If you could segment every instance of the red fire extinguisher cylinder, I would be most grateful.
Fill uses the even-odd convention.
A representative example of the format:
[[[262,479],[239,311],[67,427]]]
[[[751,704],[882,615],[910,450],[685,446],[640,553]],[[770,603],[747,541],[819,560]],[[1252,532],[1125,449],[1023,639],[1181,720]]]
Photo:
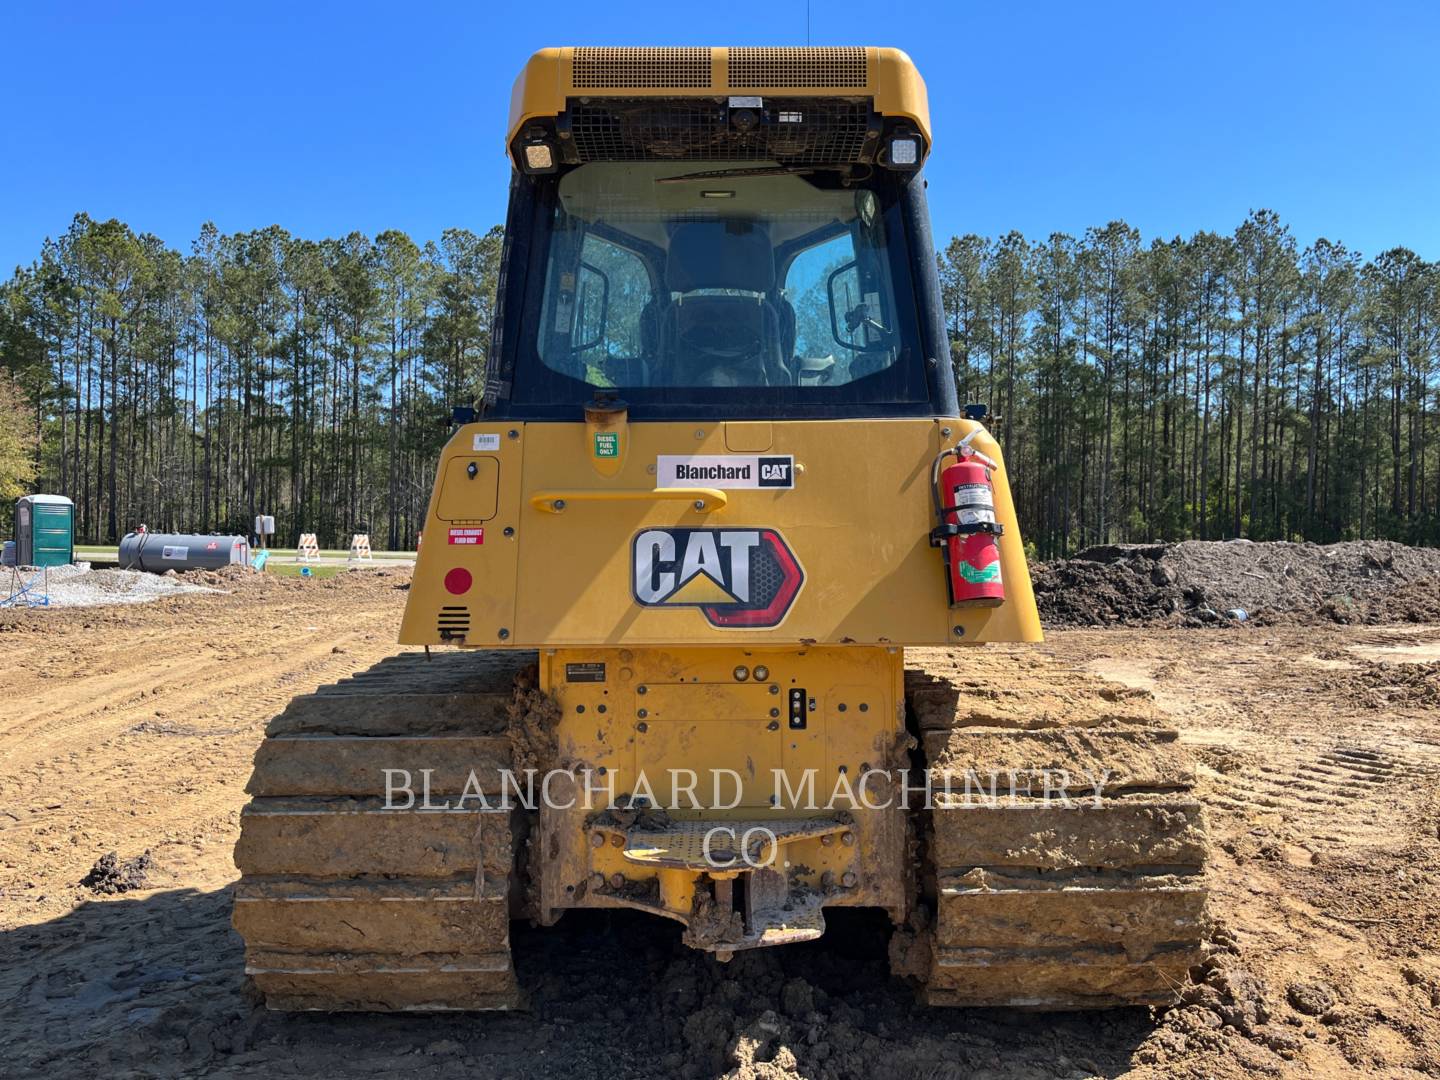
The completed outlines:
[[[1000,606],[1005,600],[998,539],[1004,528],[995,518],[993,483],[986,465],[969,457],[962,457],[941,472],[942,521],[949,535],[945,538],[952,608]]]

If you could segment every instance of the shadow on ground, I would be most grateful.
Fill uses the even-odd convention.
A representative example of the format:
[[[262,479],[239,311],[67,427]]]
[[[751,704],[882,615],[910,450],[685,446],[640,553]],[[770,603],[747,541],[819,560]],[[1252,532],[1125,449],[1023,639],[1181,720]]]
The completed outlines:
[[[681,946],[678,928],[634,912],[574,912],[546,931],[515,925],[516,967],[531,1004],[526,1013],[385,1016],[269,1013],[257,1004],[243,979],[240,939],[229,928],[230,891],[174,890],[141,898],[87,902],[61,918],[0,933],[0,1056],[7,1076],[339,1076],[640,1078],[645,1077],[967,1078],[1114,1076],[1126,1070],[1155,1023],[1144,1009],[1046,1015],[997,1010],[936,1010],[917,1006],[908,988],[887,975],[885,919],[866,912],[834,912],[827,935],[815,943],[741,954],[725,966]]]

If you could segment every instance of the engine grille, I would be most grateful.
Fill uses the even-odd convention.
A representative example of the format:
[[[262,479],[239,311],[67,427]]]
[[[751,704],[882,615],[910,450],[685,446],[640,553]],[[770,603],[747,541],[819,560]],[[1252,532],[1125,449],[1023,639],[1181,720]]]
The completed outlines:
[[[870,103],[833,98],[786,100],[763,110],[763,121],[747,132],[732,126],[725,106],[697,99],[600,99],[585,103],[572,100],[568,109],[572,138],[580,161],[728,161],[771,160],[789,164],[841,164],[862,161],[870,118]]]
[[[728,50],[729,85],[731,89],[756,88],[865,88],[868,82],[867,53],[863,47],[810,48],[790,47],[733,47]]]
[[[439,637],[443,640],[456,637],[462,637],[468,634],[470,622],[468,607],[464,606],[441,606],[437,626]]]
[[[710,48],[653,48],[579,47],[574,50],[572,66],[572,85],[578,89],[595,89],[614,88],[627,89],[672,87],[677,88],[709,88],[712,81]]]

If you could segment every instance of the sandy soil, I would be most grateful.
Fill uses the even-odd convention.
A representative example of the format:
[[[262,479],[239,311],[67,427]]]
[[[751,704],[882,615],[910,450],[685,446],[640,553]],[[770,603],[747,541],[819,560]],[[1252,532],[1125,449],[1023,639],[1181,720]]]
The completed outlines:
[[[227,596],[190,596],[135,607],[3,614],[0,627],[0,1054],[5,1075],[565,1077],[1013,1077],[1319,1075],[1440,1076],[1440,626],[1060,631],[1042,649],[1157,695],[1202,761],[1200,793],[1211,809],[1216,956],[1173,1010],[1052,1015],[920,1008],[886,972],[884,920],[836,915],[820,943],[740,955],[726,967],[679,945],[679,928],[631,914],[581,913],[544,932],[516,926],[513,945],[530,1012],[463,1016],[281,1016],[256,1008],[242,982],[240,940],[228,927],[231,854],[251,758],[266,719],[291,696],[358,670],[393,652],[407,570],[381,568],[314,582],[264,580]],[[111,850],[124,862],[151,853],[146,887],[110,898],[78,883]]]

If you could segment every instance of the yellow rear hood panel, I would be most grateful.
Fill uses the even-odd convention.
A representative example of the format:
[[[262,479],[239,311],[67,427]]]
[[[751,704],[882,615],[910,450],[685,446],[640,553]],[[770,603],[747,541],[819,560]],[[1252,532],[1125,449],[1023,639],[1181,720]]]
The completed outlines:
[[[880,47],[852,48],[815,47],[759,48],[562,48],[543,48],[531,56],[513,85],[507,140],[507,146],[529,119],[558,116],[572,97],[684,97],[721,98],[731,94],[758,95],[769,97],[870,97],[880,115],[913,119],[929,145],[931,138],[927,88],[910,58],[900,49]],[[845,63],[848,53],[864,56],[858,66]]]
[[[1007,602],[994,609],[950,609],[941,555],[927,543],[933,520],[929,473],[934,455],[978,426],[963,420],[774,421],[767,455],[794,456],[793,489],[725,489],[721,508],[713,497],[679,499],[654,497],[660,455],[729,455],[725,423],[630,423],[625,431],[622,465],[596,460],[585,423],[479,423],[461,428],[446,449],[438,474],[449,486],[432,504],[402,629],[404,643],[510,647],[800,643],[921,645],[1041,639],[1038,619],[1003,464],[994,476],[997,516],[1005,525],[1000,554]],[[707,574],[695,576],[658,607],[637,600],[636,538],[650,530],[746,530],[732,542],[753,540],[750,530],[775,532],[803,571],[803,581],[777,624],[757,627],[714,626],[703,604],[725,595]],[[470,457],[481,445],[499,461],[498,505],[488,518],[496,487],[487,472],[477,477],[477,511],[457,512],[453,457]],[[474,583],[460,595],[445,588],[446,577],[459,567]],[[983,430],[972,445],[999,461],[999,449]],[[700,547],[713,552],[730,543],[716,534]],[[476,544],[474,529],[483,518],[483,536]],[[565,500],[559,513],[552,508],[556,494]],[[668,569],[680,571],[678,551]]]

